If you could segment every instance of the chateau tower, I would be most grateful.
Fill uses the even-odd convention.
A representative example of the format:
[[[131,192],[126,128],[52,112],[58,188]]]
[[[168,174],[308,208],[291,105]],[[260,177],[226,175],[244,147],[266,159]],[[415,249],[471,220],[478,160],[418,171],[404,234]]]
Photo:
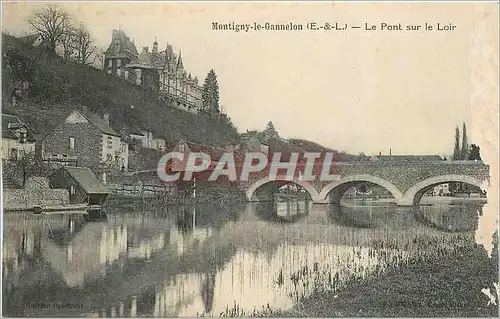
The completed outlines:
[[[153,54],[157,54],[158,52],[158,44],[156,36],[155,38],[155,42],[154,40],[152,52]]]
[[[136,61],[138,57],[137,49],[134,43],[126,35],[124,31],[120,29],[118,30],[112,30],[112,37],[111,42],[107,50],[105,51],[104,56],[105,56],[103,68],[108,74],[112,74],[121,77],[126,77],[125,66],[128,64]]]

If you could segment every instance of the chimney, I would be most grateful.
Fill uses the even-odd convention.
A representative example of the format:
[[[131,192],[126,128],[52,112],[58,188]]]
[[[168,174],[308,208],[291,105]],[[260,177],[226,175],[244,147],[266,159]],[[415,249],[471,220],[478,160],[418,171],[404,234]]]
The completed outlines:
[[[392,149],[390,148],[389,154],[391,157],[392,153]]]
[[[109,125],[109,115],[110,114],[106,113],[103,115],[103,119],[106,124]]]
[[[81,109],[82,113],[86,115],[88,112],[88,107],[86,106],[81,106]]]
[[[381,156],[381,152],[379,152],[379,156]]]

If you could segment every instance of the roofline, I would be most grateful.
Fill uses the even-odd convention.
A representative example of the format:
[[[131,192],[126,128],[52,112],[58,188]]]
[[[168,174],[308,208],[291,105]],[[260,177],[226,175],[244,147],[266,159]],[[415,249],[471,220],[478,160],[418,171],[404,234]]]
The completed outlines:
[[[49,177],[58,172],[61,170],[65,170],[66,167],[73,168],[84,169],[88,170],[94,174],[95,176],[95,174],[91,169],[87,167],[69,166],[61,166],[61,167],[50,174],[47,176]],[[109,194],[112,192],[110,191],[105,193],[103,192],[90,192],[92,193],[87,192],[84,188],[80,186],[87,194],[87,195],[94,194]],[[78,180],[76,180],[72,174],[68,171],[66,170],[71,178],[71,179],[79,185],[81,185]],[[104,183],[105,187],[107,187]]]
[[[122,137],[121,136],[118,132],[115,134],[110,134],[106,133],[101,130],[93,123],[92,122],[89,117],[80,110],[78,108],[74,108],[73,110],[67,113],[66,118],[73,112],[76,111],[86,118],[94,127],[98,129],[101,133],[118,137]],[[57,125],[51,130],[41,138],[40,137],[39,141],[43,141],[47,137],[57,128],[58,128],[64,124],[64,120],[62,123],[60,123]]]

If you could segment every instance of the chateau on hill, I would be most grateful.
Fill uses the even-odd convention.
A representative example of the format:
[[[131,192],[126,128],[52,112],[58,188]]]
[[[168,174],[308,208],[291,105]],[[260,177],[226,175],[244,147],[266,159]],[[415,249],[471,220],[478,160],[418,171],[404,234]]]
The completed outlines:
[[[198,83],[198,77],[193,77],[184,68],[181,53],[175,54],[171,45],[167,44],[165,51],[159,51],[156,39],[150,52],[148,47],[144,47],[141,53],[139,54],[135,45],[126,35],[123,30],[113,30],[112,35],[112,40],[105,54],[104,68],[107,73],[120,77],[137,84],[151,89],[158,92],[163,100],[167,101],[182,109],[195,113],[201,108],[202,100],[202,87]]]

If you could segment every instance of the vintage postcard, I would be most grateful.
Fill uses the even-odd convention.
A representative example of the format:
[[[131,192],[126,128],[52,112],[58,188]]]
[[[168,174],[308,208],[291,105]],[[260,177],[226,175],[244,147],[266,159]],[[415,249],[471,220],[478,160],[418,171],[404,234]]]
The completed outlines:
[[[499,317],[498,231],[499,33],[498,2],[358,2],[8,2],[2,2],[2,152],[2,317]]]

